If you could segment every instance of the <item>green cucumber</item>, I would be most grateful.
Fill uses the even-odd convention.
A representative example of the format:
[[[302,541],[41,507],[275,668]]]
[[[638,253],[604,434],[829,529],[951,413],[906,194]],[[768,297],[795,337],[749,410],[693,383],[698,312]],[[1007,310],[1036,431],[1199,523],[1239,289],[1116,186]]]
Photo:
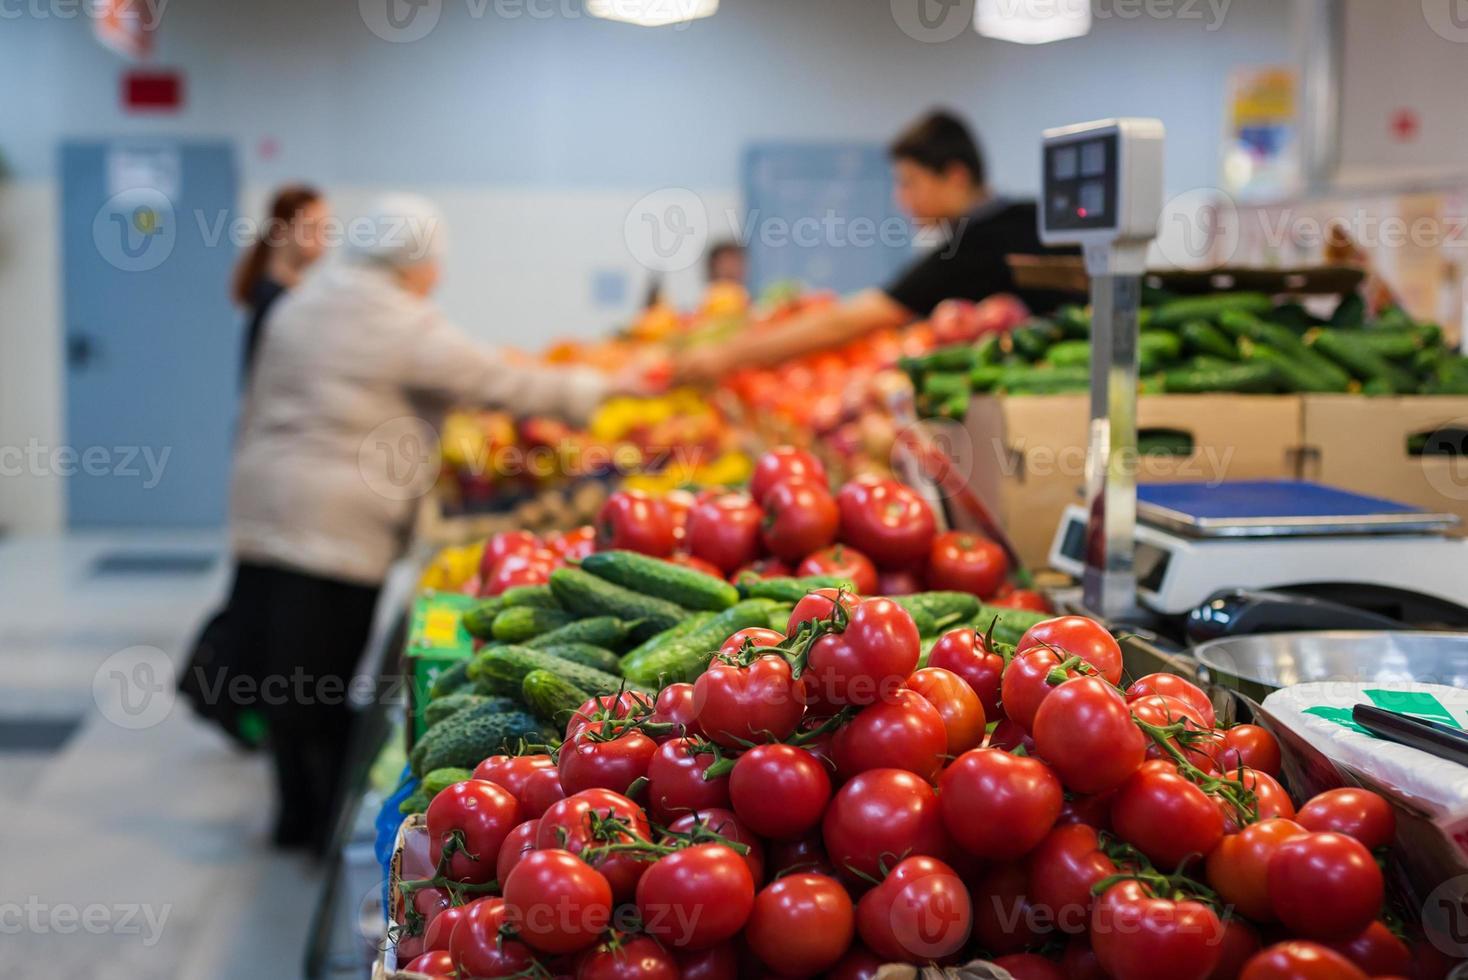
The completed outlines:
[[[524,644],[536,648],[546,648],[571,643],[589,644],[613,650],[620,650],[628,643],[637,624],[625,621],[612,616],[592,616],[569,623],[561,627],[539,635]]]
[[[630,661],[634,663],[678,641],[701,627],[717,614],[710,612],[700,612],[691,614],[677,625],[651,637],[625,654],[619,665],[619,673],[623,670],[624,665]]]
[[[1068,304],[1060,307],[1054,311],[1053,319],[1064,337],[1071,339],[1089,340],[1092,325],[1091,317],[1084,307],[1073,304]]]
[[[522,738],[540,736],[541,723],[527,712],[494,710],[500,706],[493,698],[457,713],[439,725],[427,731],[415,746],[410,756],[411,771],[420,778],[426,773],[446,767],[473,768],[484,759]]]
[[[626,655],[621,664],[623,676],[641,684],[661,686],[678,681],[692,681],[701,674],[720,645],[731,635],[741,629],[769,625],[773,611],[782,605],[769,599],[756,598],[744,600],[716,615],[691,632],[652,652],[642,656]]]
[[[912,614],[916,623],[920,614],[933,625],[925,631],[919,622],[920,635],[930,635],[959,621],[970,619],[978,610],[981,604],[978,598],[968,593],[953,591],[927,591],[904,596],[894,597],[894,601]]]
[[[1167,365],[1177,361],[1181,354],[1182,340],[1177,334],[1167,330],[1155,329],[1142,332],[1138,337],[1137,346],[1140,374],[1153,374]]]
[[[558,728],[563,728],[580,706],[590,700],[592,696],[552,671],[541,669],[529,671],[522,681],[522,693],[525,703],[537,717]]]
[[[465,781],[472,778],[472,772],[469,768],[455,767],[444,767],[434,769],[426,774],[422,779],[420,788],[431,799],[443,790],[456,783]]]
[[[521,690],[525,676],[533,670],[541,669],[551,671],[570,683],[595,695],[614,693],[623,687],[636,687],[615,674],[551,655],[546,651],[517,646],[507,646],[484,651],[476,656],[472,672],[477,678],[490,682],[512,686],[517,692]]]
[[[922,369],[926,372],[940,373],[951,372],[965,373],[978,363],[978,353],[975,347],[968,345],[956,345],[934,350],[923,358]]]
[[[738,586],[740,594],[745,598],[763,598],[785,603],[796,603],[811,591],[822,588],[835,588],[855,592],[855,586],[850,580],[838,576],[822,575],[799,577],[782,577],[760,578],[751,573],[741,577]]]
[[[562,610],[531,606],[518,606],[505,609],[496,616],[492,626],[494,640],[505,643],[520,643],[564,626],[573,621],[572,615]]]
[[[485,699],[482,695],[464,692],[451,694],[431,700],[424,708],[424,720],[426,728],[431,728],[464,708],[472,707]]]
[[[970,389],[974,392],[987,392],[992,390],[1002,379],[1006,370],[1003,366],[986,364],[975,367],[969,374]]]
[[[1187,349],[1195,354],[1212,356],[1231,361],[1239,360],[1239,351],[1237,342],[1208,321],[1195,319],[1184,322],[1179,328],[1179,334]]]
[[[1185,367],[1166,372],[1163,377],[1164,391],[1175,394],[1189,394],[1223,392],[1248,393],[1266,393],[1281,390],[1281,380],[1273,365],[1266,363],[1250,363],[1212,370]]]
[[[1034,362],[1042,359],[1050,345],[1060,339],[1061,331],[1056,325],[1048,321],[1036,319],[1032,319],[1010,331],[1009,336],[1011,351],[1028,361]]]
[[[1258,315],[1268,312],[1274,306],[1272,301],[1266,294],[1250,292],[1232,292],[1178,298],[1164,303],[1153,310],[1151,326],[1165,328],[1179,326],[1186,321],[1196,319],[1215,320],[1225,313],[1242,312]]]
[[[634,639],[644,639],[676,625],[688,615],[688,611],[673,602],[652,596],[647,596],[597,577],[581,569],[561,568],[551,573],[550,584],[553,592],[565,608],[582,617],[609,615],[637,624],[633,631]]]
[[[1332,376],[1313,371],[1312,366],[1274,347],[1245,338],[1240,345],[1248,362],[1270,364],[1291,391],[1325,393],[1347,391],[1347,385],[1337,385]]]
[[[608,551],[590,554],[581,560],[581,569],[604,580],[642,594],[664,599],[688,609],[720,611],[733,605],[739,598],[737,590],[724,580],[697,570],[630,551]]]
[[[451,695],[470,683],[471,678],[467,675],[470,659],[466,658],[437,673],[431,683],[428,692],[430,699],[436,699]]]
[[[1312,348],[1338,364],[1364,383],[1377,379],[1397,393],[1408,393],[1416,390],[1417,382],[1410,372],[1386,359],[1365,345],[1348,331],[1327,329],[1313,331],[1306,337]]]
[[[945,372],[928,374],[924,379],[920,389],[923,396],[931,400],[942,402],[959,395],[970,394],[971,384],[968,372]]]
[[[1091,345],[1089,340],[1076,340],[1063,340],[1050,347],[1045,356],[1045,362],[1053,367],[1089,367],[1091,354]]]
[[[559,609],[560,605],[547,585],[533,585],[517,586],[506,589],[500,596],[504,608],[521,606]]]
[[[493,638],[492,626],[495,619],[506,607],[502,596],[484,600],[466,610],[462,615],[462,622],[467,632],[476,639],[489,640]]]
[[[620,657],[612,651],[602,647],[582,642],[570,642],[551,645],[542,645],[533,643],[524,645],[528,648],[542,650],[550,655],[614,674],[619,673]]]
[[[1003,359],[1004,354],[1002,341],[1000,333],[991,333],[984,336],[975,346],[975,368],[998,365]]]
[[[1012,395],[1038,395],[1067,393],[1088,390],[1090,382],[1090,371],[1088,367],[1043,368],[1025,365],[1007,368],[996,389]]]

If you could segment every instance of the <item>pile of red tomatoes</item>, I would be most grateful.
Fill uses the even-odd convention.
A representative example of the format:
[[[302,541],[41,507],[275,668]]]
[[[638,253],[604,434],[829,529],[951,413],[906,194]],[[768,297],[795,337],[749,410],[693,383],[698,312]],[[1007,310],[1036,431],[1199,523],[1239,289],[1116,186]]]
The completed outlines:
[[[623,549],[674,561],[732,581],[749,572],[763,577],[831,575],[849,579],[861,594],[903,595],[928,589],[963,591],[1000,604],[1045,611],[1038,593],[1008,586],[1009,562],[1002,547],[981,535],[954,531],[939,533],[929,503],[901,481],[866,476],[847,482],[833,494],[821,461],[804,450],[781,446],[759,457],[747,490],[709,489],[696,494],[682,489],[658,497],[636,489],[613,492],[600,511],[595,525],[541,539],[524,531],[499,533],[487,544],[480,570],[479,592],[493,596],[512,586],[543,583],[554,568],[596,549]]]
[[[426,813],[429,854],[404,888],[398,961],[429,976],[619,978],[872,977],[882,963],[948,964],[989,958],[1021,980],[1106,977],[1140,980],[1338,978],[1435,975],[1430,946],[1409,946],[1386,922],[1380,856],[1394,837],[1394,813],[1381,797],[1357,788],[1329,791],[1297,807],[1280,782],[1280,747],[1266,729],[1246,724],[1220,728],[1205,692],[1180,677],[1155,673],[1124,684],[1119,645],[1100,624],[1074,615],[1042,621],[1009,649],[966,627],[942,636],[921,668],[918,631],[893,601],[820,589],[795,606],[785,632],[756,628],[731,635],[696,683],[588,700],[569,720],[559,748],[520,756],[496,755],[434,798]]]

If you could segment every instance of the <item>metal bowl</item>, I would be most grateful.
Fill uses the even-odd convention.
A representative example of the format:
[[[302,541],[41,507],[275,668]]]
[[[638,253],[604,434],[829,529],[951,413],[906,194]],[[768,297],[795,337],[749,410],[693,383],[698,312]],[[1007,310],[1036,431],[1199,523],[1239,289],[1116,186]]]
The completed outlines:
[[[1259,702],[1272,691],[1298,683],[1319,681],[1390,682],[1412,681],[1468,687],[1468,632],[1321,631],[1254,635],[1220,638],[1194,647],[1193,654],[1199,664],[1201,680],[1238,691]]]

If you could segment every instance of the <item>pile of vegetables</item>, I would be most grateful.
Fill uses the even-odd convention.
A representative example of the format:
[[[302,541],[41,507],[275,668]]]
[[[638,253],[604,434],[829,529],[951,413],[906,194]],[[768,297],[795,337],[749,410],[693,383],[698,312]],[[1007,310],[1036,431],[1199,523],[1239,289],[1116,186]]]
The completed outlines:
[[[1158,297],[1141,312],[1138,351],[1142,393],[1257,393],[1468,394],[1468,359],[1445,347],[1439,326],[1416,322],[1396,307],[1368,322],[1359,298],[1347,297],[1328,321],[1317,318],[1296,303],[1278,303],[1262,293],[1234,292],[1191,297]],[[1091,319],[1086,308],[1066,305],[1049,318],[1033,318],[1003,335],[989,335],[977,343],[952,346],[901,362],[919,394],[918,407],[925,416],[961,418],[973,393],[1024,395],[1086,391],[1089,385]]]
[[[1394,836],[1394,813],[1382,798],[1361,789],[1334,790],[1297,805],[1278,780],[1281,748],[1266,730],[1252,725],[1219,726],[1206,693],[1174,674],[1124,680],[1119,645],[1099,623],[1080,617],[985,609],[990,626],[954,625],[925,651],[914,616],[892,597],[863,598],[843,587],[810,590],[784,618],[731,631],[698,669],[653,693],[630,686],[580,702],[549,701],[562,740],[496,752],[458,773],[438,774],[426,811],[427,853],[404,863],[394,928],[398,964],[437,977],[873,977],[880,963],[953,964],[985,957],[1020,978],[1101,977],[1178,980],[1431,975],[1431,948],[1403,941],[1385,907],[1381,858]],[[716,586],[700,581],[699,594],[713,605]]]

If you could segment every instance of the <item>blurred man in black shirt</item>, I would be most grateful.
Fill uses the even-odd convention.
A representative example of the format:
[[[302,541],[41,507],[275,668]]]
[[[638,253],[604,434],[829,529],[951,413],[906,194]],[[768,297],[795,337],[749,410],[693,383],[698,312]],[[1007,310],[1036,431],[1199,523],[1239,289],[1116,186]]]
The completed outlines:
[[[878,329],[901,326],[929,315],[940,302],[954,298],[976,301],[997,293],[1017,294],[1036,313],[1058,304],[1058,296],[1017,289],[1005,258],[1009,254],[1042,254],[1048,251],[1038,240],[1036,205],[1032,202],[1007,200],[991,193],[981,150],[963,121],[949,112],[936,111],[923,117],[898,137],[891,146],[897,203],[921,227],[940,232],[943,242],[904,271],[894,282],[881,289],[866,289],[832,308],[803,315],[773,330],[739,337],[718,347],[689,350],[675,361],[675,374],[682,381],[713,380],[740,367],[768,365],[841,344]]]

